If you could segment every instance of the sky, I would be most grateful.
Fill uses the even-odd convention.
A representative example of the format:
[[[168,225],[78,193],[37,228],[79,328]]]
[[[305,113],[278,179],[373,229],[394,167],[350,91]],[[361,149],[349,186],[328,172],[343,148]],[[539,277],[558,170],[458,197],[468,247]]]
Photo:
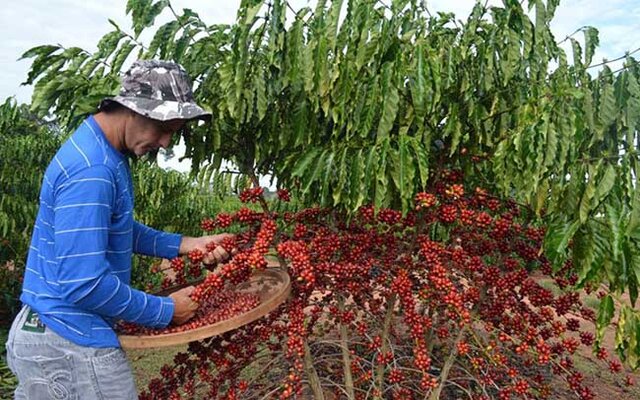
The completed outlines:
[[[113,29],[107,19],[112,19],[124,30],[130,31],[130,17],[125,14],[127,0],[22,0],[7,2],[0,10],[0,101],[14,95],[18,102],[29,103],[33,87],[20,85],[25,81],[31,60],[18,60],[22,53],[32,47],[44,44],[60,44],[66,47],[77,46],[93,52],[100,37]],[[603,58],[612,59],[640,48],[640,0],[562,0],[552,23],[552,30],[558,42],[582,26],[589,25],[596,27],[600,33],[600,46],[594,57],[594,63],[602,62]],[[197,12],[206,23],[233,23],[240,0],[170,0],[174,9],[189,8]],[[430,12],[453,11],[458,19],[465,20],[476,1],[473,0],[425,0]],[[315,2],[305,0],[289,0],[292,8],[297,9]],[[162,24],[172,17],[166,12],[155,21]],[[488,0],[490,5],[503,4],[497,0]],[[623,65],[619,62],[611,65],[615,69]],[[575,37],[582,40],[581,34]],[[383,0],[388,4],[392,0]],[[635,57],[640,57],[639,51]]]

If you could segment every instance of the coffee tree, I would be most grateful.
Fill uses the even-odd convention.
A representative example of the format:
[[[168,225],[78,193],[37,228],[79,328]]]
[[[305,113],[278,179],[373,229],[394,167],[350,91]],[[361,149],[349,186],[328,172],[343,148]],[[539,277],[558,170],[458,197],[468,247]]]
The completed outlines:
[[[240,258],[209,284],[213,288],[249,268],[263,267],[264,243],[256,246],[261,220],[277,220],[273,243],[283,264],[300,283],[291,302],[267,321],[227,337],[196,344],[164,372],[166,386],[156,381],[156,393],[192,393],[192,384],[174,380],[195,374],[186,364],[189,357],[199,357],[199,378],[230,397],[246,391],[280,390],[284,397],[300,392],[300,370],[317,398],[321,396],[328,375],[349,398],[386,396],[387,388],[401,396],[432,396],[460,383],[447,377],[495,362],[495,355],[478,355],[488,339],[491,349],[500,348],[500,368],[473,375],[472,384],[458,389],[472,396],[492,396],[494,392],[544,397],[543,379],[527,375],[522,368],[533,361],[519,358],[533,350],[539,363],[554,362],[554,369],[564,369],[571,389],[584,399],[590,396],[564,356],[579,346],[554,319],[574,308],[578,291],[608,285],[596,315],[584,315],[599,325],[595,337],[579,334],[583,344],[599,347],[605,330],[617,313],[616,347],[620,356],[633,367],[638,367],[638,312],[615,299],[626,291],[634,305],[638,295],[640,198],[636,185],[640,94],[638,62],[627,54],[622,70],[614,71],[592,60],[599,39],[596,28],[582,27],[583,41],[573,35],[560,41],[572,44],[568,55],[549,29],[558,0],[505,1],[502,7],[486,7],[479,2],[464,23],[447,13],[432,14],[421,1],[318,1],[313,8],[295,10],[285,1],[242,0],[235,25],[206,25],[192,9],[175,10],[168,1],[132,0],[126,5],[133,21],[131,34],[117,26],[102,38],[94,55],[77,48],[42,45],[23,54],[34,59],[27,83],[35,83],[33,110],[45,113],[51,111],[71,127],[95,107],[99,99],[116,91],[119,73],[129,57],[171,59],[183,64],[196,81],[195,96],[214,113],[213,124],[195,127],[183,136],[195,170],[221,171],[224,159],[232,162],[258,186],[258,175],[271,174],[303,204],[321,206],[288,219],[265,206],[261,214],[247,211],[230,219],[249,225]],[[227,355],[250,362],[257,356],[253,348],[235,349],[231,340],[264,340],[274,334],[294,372],[276,389],[236,382],[241,371],[229,365]],[[319,354],[317,322],[329,318],[340,338],[343,368],[308,361]],[[568,294],[558,301],[527,280],[526,273],[536,267],[553,274]],[[174,19],[156,29],[150,44],[139,40],[161,12],[173,13]],[[487,291],[512,308],[484,310]],[[369,232],[364,250],[344,244],[362,232]],[[332,293],[324,303],[312,299],[313,290]],[[538,308],[533,315],[511,314],[529,304]],[[488,274],[477,288],[470,283],[474,273]],[[350,287],[341,287],[344,276],[361,277]],[[514,318],[527,325],[515,328],[498,315]],[[398,347],[408,336],[413,339],[413,349]],[[400,385],[407,373],[419,384]],[[374,297],[363,301],[361,282]],[[566,320],[566,329],[577,332],[576,323]],[[372,321],[354,335],[355,325]],[[468,290],[481,293],[467,302]],[[617,361],[609,359],[611,370],[619,370]],[[299,233],[289,231],[299,218]],[[405,357],[414,361],[411,368],[402,363]],[[391,332],[397,318],[404,324]],[[436,210],[414,215],[421,208]],[[555,311],[541,311],[553,303]]]

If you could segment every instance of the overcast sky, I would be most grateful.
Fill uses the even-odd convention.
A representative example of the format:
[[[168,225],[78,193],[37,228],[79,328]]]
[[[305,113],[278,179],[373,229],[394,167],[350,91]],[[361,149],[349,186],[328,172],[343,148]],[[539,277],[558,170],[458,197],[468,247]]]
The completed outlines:
[[[17,61],[21,54],[32,47],[44,44],[60,44],[66,47],[77,46],[93,52],[100,37],[114,28],[107,21],[112,18],[121,28],[130,32],[130,17],[125,15],[126,0],[8,0],[0,10],[0,101],[14,95],[19,102],[30,102],[32,87],[19,85],[25,81],[32,59]],[[640,47],[640,0],[562,0],[551,27],[558,42],[581,26],[590,25],[600,29],[600,46],[594,58],[594,63],[600,62],[603,58],[612,59]],[[170,0],[175,9],[190,8],[198,13],[206,23],[233,23],[240,0]],[[458,19],[466,19],[476,0],[426,0],[431,12],[442,11],[453,11]],[[315,1],[299,0],[290,0],[291,7],[298,9]],[[159,17],[155,23],[163,23],[172,18],[167,12]],[[489,4],[503,4],[498,0],[489,0]],[[181,164],[178,169],[184,170],[189,167]],[[621,61],[611,67],[620,68]],[[640,52],[635,54],[636,58],[640,57]],[[387,4],[392,0],[384,0]],[[577,39],[582,40],[581,34]]]

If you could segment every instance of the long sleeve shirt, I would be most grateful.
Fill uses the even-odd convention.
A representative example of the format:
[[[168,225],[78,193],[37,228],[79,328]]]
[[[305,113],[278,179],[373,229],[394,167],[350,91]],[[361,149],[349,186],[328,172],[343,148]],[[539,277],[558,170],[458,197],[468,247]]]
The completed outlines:
[[[126,157],[111,145],[93,117],[88,117],[60,148],[45,172],[40,195],[40,203],[27,260],[21,300],[37,312],[45,325],[61,336],[80,345],[92,347],[120,347],[119,341],[113,329],[113,323],[119,319],[152,327],[165,327],[173,318],[174,304],[170,298],[150,295],[130,287],[132,253],[169,258],[177,257],[181,235],[157,231],[133,220],[134,197],[130,170]]]

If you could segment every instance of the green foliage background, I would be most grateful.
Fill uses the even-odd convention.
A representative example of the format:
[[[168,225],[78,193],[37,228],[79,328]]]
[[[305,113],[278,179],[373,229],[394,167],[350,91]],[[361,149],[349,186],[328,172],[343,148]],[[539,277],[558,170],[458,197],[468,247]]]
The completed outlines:
[[[29,246],[33,224],[37,211],[40,186],[44,170],[55,152],[61,143],[58,133],[32,114],[26,105],[19,105],[10,97],[0,107],[0,311],[0,325],[9,324],[18,306],[17,298],[20,289],[24,260]]]

